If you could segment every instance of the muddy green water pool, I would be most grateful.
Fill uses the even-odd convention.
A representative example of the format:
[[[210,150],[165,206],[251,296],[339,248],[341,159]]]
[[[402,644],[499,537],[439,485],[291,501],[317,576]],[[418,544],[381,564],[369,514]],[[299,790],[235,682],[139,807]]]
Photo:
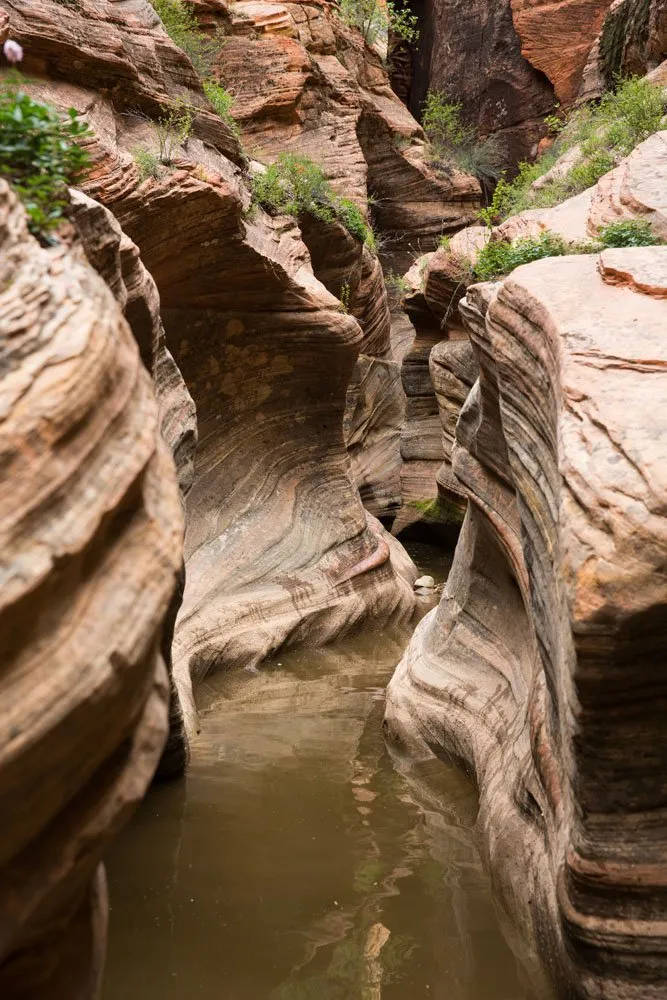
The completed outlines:
[[[417,766],[393,761],[383,741],[384,689],[413,629],[409,629],[367,630],[321,650],[302,649],[284,654],[262,666],[257,674],[220,674],[209,679],[200,691],[201,727],[186,780],[155,787],[107,859],[111,902],[109,950],[103,1000],[476,1000],[542,1000],[530,985],[503,936],[479,857],[474,828],[477,806],[475,792],[461,772],[435,761]],[[419,545],[411,552],[422,568],[442,581],[448,568],[445,556]]]

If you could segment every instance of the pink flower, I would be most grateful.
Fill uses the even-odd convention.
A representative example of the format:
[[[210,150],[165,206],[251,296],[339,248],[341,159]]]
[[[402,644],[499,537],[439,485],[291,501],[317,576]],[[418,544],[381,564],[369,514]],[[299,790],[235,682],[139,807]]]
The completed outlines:
[[[14,65],[23,60],[23,48],[19,43],[11,39],[5,41],[3,48],[3,53],[8,62]]]

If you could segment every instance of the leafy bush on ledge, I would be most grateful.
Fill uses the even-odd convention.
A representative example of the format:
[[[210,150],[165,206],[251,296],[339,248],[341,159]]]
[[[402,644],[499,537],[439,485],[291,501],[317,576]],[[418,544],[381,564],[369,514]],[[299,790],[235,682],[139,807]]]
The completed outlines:
[[[183,0],[150,0],[167,33],[176,46],[180,48],[190,59],[200,76],[205,77],[210,76],[213,63],[220,51],[221,44],[219,39],[211,38],[201,31],[195,16]]]
[[[396,2],[388,0],[383,5],[376,0],[340,0],[340,15],[347,24],[358,29],[367,45],[371,46],[380,38],[393,34],[396,38],[412,44],[416,43],[419,37],[417,26],[418,18],[404,2]]]
[[[496,224],[528,208],[552,207],[592,186],[640,143],[659,130],[665,110],[665,99],[661,88],[642,78],[631,78],[617,83],[616,91],[606,93],[598,104],[579,108],[562,121],[552,117],[546,120],[552,131],[557,133],[553,146],[534,163],[520,162],[517,175],[511,182],[503,177],[498,182],[491,204],[480,212],[480,218],[488,225]],[[563,154],[576,149],[575,161],[562,177],[547,178],[537,190],[531,186],[550,171]]]
[[[513,241],[491,240],[482,248],[472,269],[473,280],[482,281],[494,280],[506,276],[519,266],[544,258],[581,254],[593,254],[607,248],[613,248],[660,245],[665,242],[654,234],[649,223],[644,220],[625,220],[601,228],[596,241],[569,242],[559,234],[546,229],[536,237],[524,237]]]
[[[224,40],[219,34],[211,38],[201,30],[195,16],[182,0],[149,0],[160,18],[167,33],[171,39],[190,59],[202,80],[205,94],[218,115],[230,128],[238,138],[240,134],[238,126],[230,113],[234,98],[224,87],[213,79],[213,65],[221,50]]]
[[[234,96],[221,85],[211,80],[204,80],[203,86],[206,96],[214,108],[219,117],[224,121],[238,138],[240,134],[239,128],[231,113],[231,109],[234,102]]]
[[[653,232],[650,222],[643,220],[631,219],[612,223],[601,229],[599,233],[599,241],[602,247],[607,248],[640,247],[646,247],[660,245],[664,245],[664,241]]]
[[[497,179],[500,172],[501,152],[497,141],[492,138],[481,140],[477,138],[475,129],[465,123],[463,119],[461,103],[448,100],[443,93],[436,91],[428,91],[422,114],[422,124],[426,135],[430,142],[429,157],[436,173],[447,174],[453,167],[483,179]]]
[[[13,82],[0,89],[0,174],[7,179],[16,191],[25,207],[31,232],[40,237],[53,230],[67,217],[69,205],[68,187],[79,182],[90,165],[90,155],[77,143],[91,134],[87,124],[79,121],[77,111],[72,108],[64,115],[49,105],[36,101]]]
[[[264,173],[254,176],[252,180],[253,200],[269,212],[297,217],[306,213],[322,221],[332,222],[338,220],[354,238],[374,249],[375,245],[374,235],[359,207],[349,199],[339,197],[335,194],[320,167],[305,157],[292,154],[281,154],[274,163],[269,166]]]

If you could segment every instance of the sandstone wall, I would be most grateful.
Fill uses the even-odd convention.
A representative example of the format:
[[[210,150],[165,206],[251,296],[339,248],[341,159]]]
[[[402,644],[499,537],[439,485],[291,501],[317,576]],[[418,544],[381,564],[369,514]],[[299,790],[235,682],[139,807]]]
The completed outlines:
[[[378,261],[353,246],[358,278],[349,316],[313,273],[313,265],[331,280],[317,254],[318,235],[303,228],[313,259],[292,220],[270,218],[252,206],[237,142],[227,126],[210,110],[189,60],[168,39],[147,0],[122,6],[90,0],[65,8],[54,0],[44,0],[30,8],[3,0],[14,36],[24,43],[31,93],[60,107],[75,106],[94,130],[88,146],[95,165],[85,183],[86,194],[112,212],[120,229],[91,254],[114,272],[141,256],[139,275],[148,271],[150,290],[132,300],[143,317],[144,359],[165,387],[164,426],[176,452],[185,457],[192,442],[191,412],[167,349],[176,361],[197,407],[200,444],[187,503],[186,584],[174,641],[175,666],[191,729],[195,725],[189,673],[201,676],[213,666],[252,666],[287,641],[325,642],[367,618],[405,617],[412,611],[413,564],[362,506],[346,452],[343,425],[348,391],[361,348],[367,360],[356,370],[357,402],[350,401],[349,437],[370,441],[354,459],[360,479],[368,480],[370,501],[379,513],[396,502],[397,463],[384,483],[374,473],[386,445],[395,452],[402,399],[397,394],[397,370],[390,356],[386,302]],[[154,118],[179,96],[192,107],[193,131],[158,177],[142,180],[133,153],[138,148],[155,149]],[[160,325],[153,281],[159,294],[166,335]],[[193,475],[189,459],[181,471],[188,481]],[[395,400],[382,412],[387,387]],[[77,60],[65,58],[75,40]],[[363,364],[377,372],[366,379]]]
[[[481,373],[460,415],[452,465],[469,498],[468,512],[442,602],[421,622],[388,691],[387,718],[391,735],[414,755],[440,755],[460,761],[478,784],[484,846],[499,896],[525,935],[532,937],[564,994],[583,998],[667,996],[664,778],[667,750],[662,714],[667,583],[666,379],[667,248],[636,248],[580,257],[547,259],[519,269],[498,286],[474,286],[461,305]]]
[[[131,331],[110,290],[88,264],[80,249],[42,249],[27,231],[22,208],[3,182],[0,186],[0,324],[3,352],[0,434],[2,458],[2,584],[0,588],[3,646],[0,701],[0,925],[0,994],[13,1000],[67,1000],[94,995],[101,972],[105,946],[106,894],[101,855],[143,795],[159,761],[167,730],[169,682],[160,651],[162,625],[176,586],[181,561],[183,521],[175,469],[161,437],[158,404]]]
[[[569,107],[578,96],[587,61],[613,0],[499,0],[493,3],[482,0],[426,0],[416,6],[420,13],[422,36],[414,65],[410,108],[417,116],[429,86],[461,101],[467,117],[477,125],[481,136],[497,134],[507,163],[511,166],[528,157],[545,131],[543,118],[552,112],[555,102]]]

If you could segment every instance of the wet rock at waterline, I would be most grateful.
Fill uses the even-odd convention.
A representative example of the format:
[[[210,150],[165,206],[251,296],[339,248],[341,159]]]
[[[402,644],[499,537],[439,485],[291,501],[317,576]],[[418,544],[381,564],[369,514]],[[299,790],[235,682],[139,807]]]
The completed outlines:
[[[421,622],[388,690],[387,717],[392,737],[418,756],[438,754],[461,762],[474,776],[480,791],[480,826],[498,895],[525,935],[532,935],[548,964],[576,997],[665,997],[667,974],[664,897],[667,744],[662,710],[666,611],[667,397],[667,247],[606,251],[598,256],[544,260],[520,269],[485,296],[485,285],[470,289],[463,313],[481,318],[468,324],[481,374],[461,413],[453,455],[453,469],[469,497],[468,513],[440,605]]]
[[[0,441],[3,459],[0,612],[2,617],[3,661],[0,676],[0,901],[0,995],[9,999],[63,1000],[94,995],[101,974],[106,938],[106,885],[101,860],[107,846],[143,796],[158,763],[167,732],[168,678],[160,653],[161,628],[176,586],[181,561],[183,519],[174,464],[161,438],[158,403],[130,329],[112,293],[88,263],[80,249],[43,248],[28,234],[23,210],[4,182],[0,182],[0,326],[3,336]]]

